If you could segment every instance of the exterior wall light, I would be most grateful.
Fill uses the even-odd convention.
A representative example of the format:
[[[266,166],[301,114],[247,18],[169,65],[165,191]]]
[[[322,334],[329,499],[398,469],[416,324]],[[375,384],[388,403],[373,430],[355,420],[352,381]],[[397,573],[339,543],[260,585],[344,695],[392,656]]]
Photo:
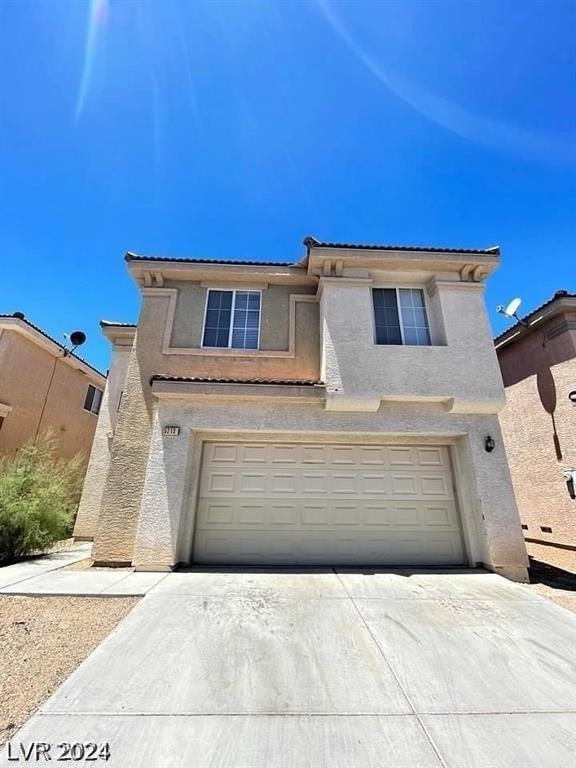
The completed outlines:
[[[489,435],[485,437],[485,448],[486,452],[491,452],[494,450],[495,446],[495,442],[493,438]]]

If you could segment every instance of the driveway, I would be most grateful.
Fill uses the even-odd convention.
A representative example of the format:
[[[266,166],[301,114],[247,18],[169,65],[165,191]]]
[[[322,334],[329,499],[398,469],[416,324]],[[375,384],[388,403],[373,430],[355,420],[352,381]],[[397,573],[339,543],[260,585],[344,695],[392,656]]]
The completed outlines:
[[[61,687],[12,741],[13,749],[33,741],[110,744],[108,766],[152,768],[548,768],[573,768],[576,763],[576,617],[518,585],[486,572],[320,570],[298,571],[229,569],[172,573],[153,587],[133,611]],[[0,765],[18,765],[4,755]],[[80,760],[76,764],[99,764]]]

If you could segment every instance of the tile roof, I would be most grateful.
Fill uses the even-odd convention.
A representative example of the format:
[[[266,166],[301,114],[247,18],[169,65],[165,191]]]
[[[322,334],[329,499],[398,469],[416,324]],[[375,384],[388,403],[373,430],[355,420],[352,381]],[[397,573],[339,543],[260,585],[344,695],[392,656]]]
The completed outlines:
[[[15,313],[11,314],[0,314],[0,319],[3,318],[18,319],[39,333],[47,339],[62,349],[65,349],[64,345],[56,340],[40,328],[32,323],[21,313]],[[70,352],[68,356],[76,359],[105,379],[106,375],[74,352]]]
[[[262,385],[277,385],[300,386],[314,386],[318,385],[323,386],[322,382],[314,380],[298,380],[254,379],[245,379],[212,377],[190,377],[158,374],[151,377],[151,382],[157,381],[172,382],[197,383],[212,383],[235,384]]]
[[[117,327],[136,328],[138,324],[134,323],[119,322],[104,320],[100,320],[100,327],[108,327],[110,326]]]
[[[487,255],[500,255],[500,250],[499,246],[494,246],[490,248],[486,249],[443,248],[439,247],[413,246],[384,245],[368,244],[359,244],[339,243],[318,241],[316,238],[309,236],[304,239],[303,243],[308,249],[313,248],[324,248],[345,249],[401,251],[418,252],[429,252],[452,253]]]
[[[556,301],[565,298],[576,298],[576,293],[572,293],[565,290],[558,290],[551,299],[548,300],[520,319],[524,322],[526,322],[536,314],[549,307]],[[517,322],[494,338],[494,343],[496,343],[517,328],[524,327],[521,322]]]
[[[172,257],[142,256],[127,252],[124,257],[127,262],[138,261],[178,262],[185,263],[212,264],[237,265],[246,266],[269,266],[292,267],[298,266],[297,264],[290,262],[267,261],[245,260],[209,259],[199,258],[180,258]]]

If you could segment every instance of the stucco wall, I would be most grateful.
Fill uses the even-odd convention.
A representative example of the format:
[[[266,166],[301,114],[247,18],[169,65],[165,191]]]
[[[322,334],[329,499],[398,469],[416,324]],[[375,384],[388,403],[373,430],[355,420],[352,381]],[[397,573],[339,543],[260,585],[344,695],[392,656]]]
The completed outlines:
[[[143,311],[139,326],[141,367],[150,375],[159,373],[180,376],[251,378],[294,379],[315,380],[319,375],[319,335],[318,306],[310,292],[309,286],[292,286],[289,294],[279,285],[277,292],[273,286],[263,291],[262,310],[262,326],[265,342],[275,349],[243,350],[199,349],[199,342],[202,333],[203,309],[201,319],[197,299],[189,298],[200,295],[197,290],[186,288],[187,299],[179,311],[177,298],[172,334],[171,288],[143,289]],[[289,313],[285,311],[290,295],[302,295],[312,300],[294,303],[295,346],[293,355],[289,354],[286,336],[289,325]],[[165,354],[166,328],[172,337],[175,332],[179,343],[191,345],[184,347],[170,347],[170,353]],[[197,307],[191,314],[197,324],[194,329],[186,323],[187,311],[193,303]],[[286,323],[286,330],[280,330],[281,323]],[[271,290],[270,298],[263,298]]]
[[[389,408],[384,405],[376,414],[326,412],[321,405],[291,405],[273,402],[247,403],[229,401],[197,403],[183,401],[160,401],[154,424],[134,557],[136,568],[168,568],[180,561],[188,561],[191,553],[196,487],[203,437],[231,439],[295,439],[355,442],[415,442],[432,441],[453,444],[455,474],[470,563],[480,562],[513,578],[526,578],[526,556],[497,417],[449,415],[439,406],[406,405]],[[182,431],[178,437],[162,436],[162,426],[180,425]],[[484,437],[490,433],[496,440],[496,450],[490,454],[484,450]]]
[[[554,329],[559,323],[559,318],[554,318],[498,352],[506,387],[506,406],[500,415],[521,521],[528,528],[523,532],[526,538],[576,548],[576,500],[570,498],[563,472],[564,468],[576,466],[576,410],[568,399],[568,393],[576,388],[576,332],[567,330],[555,336]],[[542,532],[541,526],[553,528],[551,532]]]
[[[261,301],[260,350],[288,350],[289,342],[290,308],[290,295],[314,295],[316,291],[315,286],[300,286],[270,285],[262,290]],[[202,342],[204,315],[208,289],[197,282],[167,282],[165,287],[177,289],[178,293],[170,346],[184,348],[201,348]],[[300,333],[297,341],[304,342],[304,335],[300,324]],[[310,310],[308,314],[313,315],[314,310]],[[242,286],[236,286],[239,290]]]
[[[118,419],[120,400],[123,395],[132,346],[113,346],[112,360],[107,382],[103,397],[79,507],[74,530],[74,538],[81,540],[91,539],[94,537],[98,520],[100,514],[105,483],[109,471],[112,440]]]
[[[153,405],[150,392],[147,347],[140,342],[140,334],[136,333],[128,363],[124,389],[110,451],[109,469],[104,486],[100,513],[97,524],[93,554],[94,562],[119,563],[128,563],[132,561],[134,537],[139,513],[143,485],[149,451],[151,422]],[[141,322],[147,323],[149,306],[144,301],[141,313]]]
[[[35,436],[56,358],[49,352],[14,330],[1,330],[0,335],[0,402],[12,406],[0,429],[0,453],[13,453],[27,440]],[[97,422],[97,416],[83,410],[88,385],[93,384],[102,389],[102,385],[59,358],[56,364],[54,376],[40,427],[40,433],[51,429],[59,442],[58,457],[69,458],[80,453],[87,462]]]
[[[429,304],[436,330],[433,346],[383,346],[374,344],[374,318],[371,296],[372,280],[345,280],[337,279],[321,280],[321,321],[323,325],[324,347],[323,367],[327,391],[333,408],[378,408],[382,399],[392,399],[454,401],[450,406],[459,411],[496,412],[504,405],[504,390],[487,320],[481,284],[459,282],[438,285]]]

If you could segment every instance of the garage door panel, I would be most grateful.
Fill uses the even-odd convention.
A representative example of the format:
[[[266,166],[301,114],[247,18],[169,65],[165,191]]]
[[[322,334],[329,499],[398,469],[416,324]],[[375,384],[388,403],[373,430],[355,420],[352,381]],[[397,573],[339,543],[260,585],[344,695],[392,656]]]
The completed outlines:
[[[383,561],[388,565],[415,565],[424,563],[431,565],[456,565],[462,563],[460,550],[449,537],[436,537],[425,542],[419,537],[395,534],[384,537],[365,536],[309,535],[281,533],[272,539],[260,532],[242,532],[233,539],[223,531],[199,534],[198,545],[204,553],[209,562],[224,564],[239,563],[249,565],[283,564],[310,565],[381,565]]]
[[[383,502],[376,504],[365,503],[361,505],[363,516],[363,521],[366,526],[379,528],[383,526],[389,526],[394,525],[395,519],[395,512],[394,507],[390,504],[386,504]]]
[[[429,495],[448,497],[451,495],[451,485],[450,478],[442,474],[432,475],[428,474],[420,476],[420,491],[423,496],[431,496]]]
[[[311,529],[318,528],[323,529],[327,526],[352,526],[356,528],[373,530],[385,526],[409,530],[415,527],[432,532],[441,528],[455,532],[460,531],[455,503],[437,504],[405,503],[384,503],[374,504],[363,502],[344,503],[336,500],[328,502],[315,502],[303,500],[281,503],[272,500],[246,499],[226,503],[203,500],[198,503],[198,529],[223,526],[232,529],[240,529],[247,525],[257,525],[264,529],[301,526]]]
[[[199,562],[239,563],[398,564],[453,564],[465,561],[455,499],[448,449],[443,446],[328,445],[213,442],[205,443],[196,514],[194,559]]]
[[[342,495],[353,495],[412,499],[416,498],[424,500],[431,497],[447,499],[454,499],[451,475],[447,472],[430,473],[382,471],[378,473],[356,472],[343,472],[331,469],[312,471],[300,466],[290,471],[276,471],[271,467],[264,467],[257,472],[238,467],[230,467],[227,471],[220,467],[206,471],[202,478],[200,489],[200,498],[218,494],[222,496],[261,496],[289,495],[297,497],[318,496],[330,497]]]
[[[418,465],[423,467],[430,466],[446,467],[449,464],[447,452],[445,448],[437,447],[419,447],[415,449],[416,453],[416,461]]]
[[[421,466],[433,466],[449,470],[450,465],[448,451],[445,446],[389,446],[343,445],[276,444],[264,443],[226,443],[206,442],[204,446],[204,460],[210,464],[250,465],[259,464],[273,465],[318,464],[329,466],[345,465],[376,466],[385,468]]]
[[[203,490],[206,493],[235,493],[236,477],[234,472],[229,472],[225,473],[219,472],[211,472],[208,476],[206,486]]]
[[[433,505],[425,505],[423,509],[424,515],[424,521],[426,526],[441,527],[450,527],[454,530],[458,530],[458,522],[455,504],[437,504]]]

